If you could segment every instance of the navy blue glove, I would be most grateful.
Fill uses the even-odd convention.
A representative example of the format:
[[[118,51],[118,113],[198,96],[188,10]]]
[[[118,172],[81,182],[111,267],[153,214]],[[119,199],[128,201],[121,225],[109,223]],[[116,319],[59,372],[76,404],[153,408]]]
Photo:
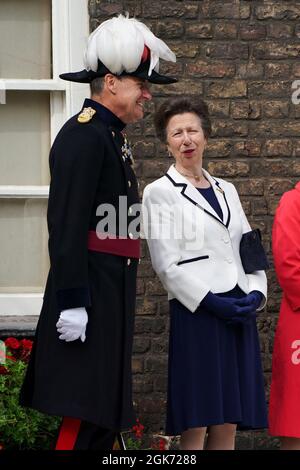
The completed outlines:
[[[255,316],[255,311],[252,305],[248,305],[241,306],[237,304],[239,299],[219,296],[210,292],[202,299],[200,306],[212,313],[219,318],[229,323],[243,323],[249,320]]]
[[[263,299],[263,294],[260,292],[256,290],[252,291],[246,296],[242,298],[237,300],[236,304],[243,307],[246,306],[252,306],[253,310],[256,311],[259,307],[260,306]]]

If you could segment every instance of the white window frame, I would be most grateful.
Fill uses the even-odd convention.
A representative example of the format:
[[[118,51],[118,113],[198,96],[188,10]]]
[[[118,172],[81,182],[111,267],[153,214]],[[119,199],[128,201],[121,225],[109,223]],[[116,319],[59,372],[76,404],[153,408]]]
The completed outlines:
[[[59,74],[83,69],[83,53],[89,32],[88,0],[52,0],[52,79],[33,80],[29,79],[1,79],[1,90],[22,90],[26,91],[45,90],[50,92],[50,119],[51,125],[50,134],[52,143],[57,133],[68,117],[79,111],[84,98],[89,96],[88,85],[71,83],[60,79]],[[43,293],[2,293],[0,295],[0,316],[31,316],[39,315],[43,298]],[[19,199],[29,198],[48,199],[49,186],[19,186],[14,185],[8,186],[0,185],[0,199]]]

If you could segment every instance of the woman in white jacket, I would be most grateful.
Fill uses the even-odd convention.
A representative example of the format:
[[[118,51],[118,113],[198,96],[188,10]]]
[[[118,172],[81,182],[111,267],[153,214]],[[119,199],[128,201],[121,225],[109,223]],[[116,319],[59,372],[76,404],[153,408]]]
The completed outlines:
[[[143,224],[154,269],[168,293],[170,309],[170,329],[167,418],[166,431],[168,435],[181,435],[181,449],[203,449],[205,436],[208,431],[206,449],[233,449],[236,429],[255,429],[268,427],[258,336],[256,324],[256,312],[265,306],[267,291],[265,271],[256,271],[246,275],[241,260],[239,250],[242,234],[251,230],[235,188],[233,184],[212,176],[202,168],[203,152],[212,129],[206,104],[201,100],[194,101],[186,98],[165,101],[155,115],[156,134],[164,142],[175,161],[166,174],[146,187],[143,196]]]

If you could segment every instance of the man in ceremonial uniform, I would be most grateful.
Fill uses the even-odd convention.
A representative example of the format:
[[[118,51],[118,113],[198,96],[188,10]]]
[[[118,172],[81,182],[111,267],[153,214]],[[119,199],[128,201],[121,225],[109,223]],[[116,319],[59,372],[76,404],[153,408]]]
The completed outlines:
[[[82,110],[65,124],[57,136],[50,153],[50,166],[51,178],[48,211],[50,269],[32,354],[21,393],[21,404],[46,413],[64,417],[56,449],[112,449],[116,434],[134,425],[131,383],[131,359],[134,322],[137,265],[140,254],[139,235],[129,228],[135,226],[134,220],[137,215],[135,204],[139,202],[137,183],[132,165],[133,161],[129,144],[123,133],[126,124],[141,119],[144,113],[144,103],[152,98],[147,83],[169,84],[177,80],[158,74],[159,58],[175,61],[175,56],[165,43],[153,35],[143,23],[121,15],[103,23],[90,35],[85,56],[85,69],[79,72],[62,74],[61,79],[91,84],[91,99],[86,99]]]

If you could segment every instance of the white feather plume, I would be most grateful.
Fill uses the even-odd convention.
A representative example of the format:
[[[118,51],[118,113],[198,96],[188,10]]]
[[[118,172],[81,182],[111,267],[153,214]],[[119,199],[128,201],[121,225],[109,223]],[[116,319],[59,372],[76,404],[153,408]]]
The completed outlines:
[[[148,27],[139,21],[133,18],[129,19],[128,16],[119,15],[119,16],[103,22],[89,37],[84,57],[84,63],[87,70],[97,71],[98,65],[98,59],[113,73],[118,75],[125,71],[129,73],[133,72],[138,68],[145,45],[149,48],[151,55],[150,65],[148,75],[150,76],[154,68],[158,72],[160,58],[169,61],[176,62],[176,56],[165,43],[154,35]]]

